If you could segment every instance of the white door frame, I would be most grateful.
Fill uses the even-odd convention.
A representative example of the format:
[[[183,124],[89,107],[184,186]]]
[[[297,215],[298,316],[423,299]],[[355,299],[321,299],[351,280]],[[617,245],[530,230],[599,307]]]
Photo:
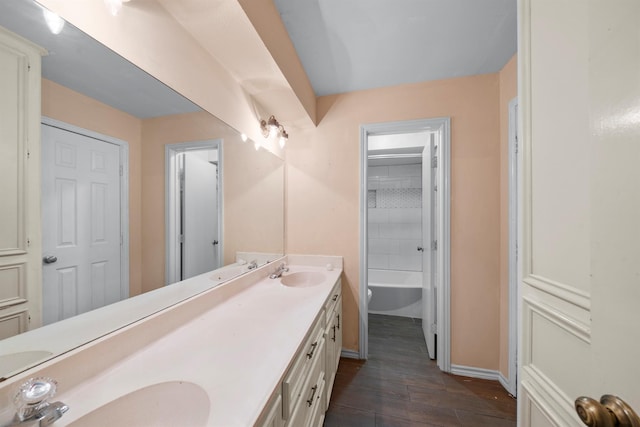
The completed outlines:
[[[60,129],[116,145],[119,149],[120,161],[120,204],[121,208],[120,215],[121,245],[121,278],[120,282],[121,286],[120,293],[122,299],[127,299],[130,295],[129,280],[129,180],[129,149],[126,141],[75,126],[68,123],[42,116],[41,119],[42,124]]]
[[[438,276],[437,319],[437,331],[439,339],[437,349],[437,363],[440,369],[445,372],[451,372],[450,348],[450,192],[450,117],[412,120],[407,121],[367,124],[361,125],[360,145],[361,149],[360,162],[361,175],[360,190],[360,246],[359,325],[359,351],[357,355],[360,359],[366,359],[368,355],[368,304],[367,300],[368,266],[368,248],[367,226],[368,222],[367,203],[367,187],[368,139],[369,135],[412,133],[423,131],[428,131],[436,133],[437,154],[439,158],[438,179],[440,186],[438,193],[438,210],[437,214],[441,219],[436,238],[439,243],[437,262],[437,270],[442,273]],[[344,354],[348,356],[356,355]]]
[[[180,217],[177,213],[180,198],[179,189],[176,185],[179,170],[177,162],[177,155],[189,151],[218,149],[218,190],[217,194],[218,200],[218,265],[223,266],[224,250],[223,226],[224,222],[223,195],[223,139],[214,140],[198,141],[169,144],[165,145],[165,211],[166,215],[165,230],[166,251],[165,286],[180,281],[178,266],[180,259],[180,242],[177,231],[180,227]]]
[[[509,103],[508,108],[509,115],[508,130],[508,149],[509,211],[508,216],[509,220],[508,245],[509,254],[508,259],[508,282],[509,300],[508,317],[509,326],[508,343],[508,377],[506,381],[501,381],[506,389],[513,395],[517,396],[517,358],[518,336],[518,318],[519,312],[518,308],[519,288],[518,284],[521,277],[521,267],[519,258],[519,244],[522,235],[520,225],[519,214],[521,210],[521,205],[519,197],[521,193],[520,187],[521,179],[521,155],[518,148],[517,125],[517,116],[518,100],[515,96]]]

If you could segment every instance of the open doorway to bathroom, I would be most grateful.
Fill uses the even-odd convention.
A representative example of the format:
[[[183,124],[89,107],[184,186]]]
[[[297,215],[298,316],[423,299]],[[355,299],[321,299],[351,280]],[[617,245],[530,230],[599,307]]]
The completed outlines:
[[[203,141],[167,145],[165,150],[166,154],[166,210],[167,261],[166,282],[170,284],[216,269],[222,265],[222,200],[221,189],[222,147],[219,141]]]
[[[360,358],[367,358],[369,350],[369,329],[379,328],[393,334],[415,335],[416,343],[424,347],[424,357],[436,359],[441,370],[450,371],[449,349],[449,118],[440,118],[401,122],[373,124],[361,126],[361,160],[362,164],[361,213]]]

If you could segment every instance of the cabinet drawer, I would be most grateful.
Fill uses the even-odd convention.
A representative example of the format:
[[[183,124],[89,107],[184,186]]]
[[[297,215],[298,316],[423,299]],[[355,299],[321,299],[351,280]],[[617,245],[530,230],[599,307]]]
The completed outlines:
[[[314,363],[310,372],[306,379],[304,386],[301,391],[301,397],[294,406],[290,419],[287,425],[289,427],[309,426],[311,421],[316,415],[318,411],[324,412],[325,407],[324,403],[325,385],[324,361],[318,358]],[[324,350],[324,342],[323,340],[321,350]]]
[[[341,296],[341,280],[338,280],[327,301],[325,304],[325,308],[326,324],[330,323],[333,316],[333,312],[335,309],[337,303]]]
[[[321,313],[313,328],[311,333],[303,346],[285,377],[282,387],[283,411],[283,418],[286,419],[290,418],[291,412],[303,393],[302,389],[316,360],[323,360],[325,356],[324,353],[324,313]]]

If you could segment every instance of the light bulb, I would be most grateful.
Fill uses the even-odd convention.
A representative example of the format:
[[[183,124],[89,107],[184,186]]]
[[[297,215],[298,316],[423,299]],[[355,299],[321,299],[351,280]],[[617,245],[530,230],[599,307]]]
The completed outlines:
[[[43,15],[46,23],[52,34],[56,35],[60,33],[64,27],[65,21],[61,17],[47,9],[43,9]]]
[[[248,136],[246,134],[242,133],[241,136],[242,141],[245,142],[248,140]]]
[[[280,136],[279,141],[279,145],[281,149],[283,149],[285,145],[286,141],[286,137],[285,139],[284,136]]]
[[[254,143],[255,150],[258,151],[260,147],[261,144],[260,143],[257,139]]]

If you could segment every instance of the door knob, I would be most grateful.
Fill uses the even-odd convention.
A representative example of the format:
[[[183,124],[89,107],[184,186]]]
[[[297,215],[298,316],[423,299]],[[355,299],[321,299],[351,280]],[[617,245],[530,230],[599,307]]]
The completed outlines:
[[[43,262],[46,264],[51,264],[56,262],[57,261],[57,257],[53,256],[47,256],[43,258]]]
[[[594,399],[587,397],[579,397],[575,402],[575,407],[578,414],[583,423],[590,427],[640,427],[640,418],[632,408],[625,402],[617,396],[609,395],[603,395],[599,402]]]
[[[417,251],[424,251],[424,248],[420,246],[418,246],[417,249]]]

